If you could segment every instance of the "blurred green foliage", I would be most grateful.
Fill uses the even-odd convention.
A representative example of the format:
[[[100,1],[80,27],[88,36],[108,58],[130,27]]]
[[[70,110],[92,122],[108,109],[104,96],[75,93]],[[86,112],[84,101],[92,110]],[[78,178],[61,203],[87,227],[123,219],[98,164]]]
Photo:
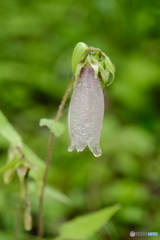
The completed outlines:
[[[44,118],[53,118],[66,88],[71,78],[71,54],[76,44],[81,41],[86,43],[90,46],[98,47],[110,57],[116,68],[116,77],[114,83],[108,88],[104,90],[106,106],[101,142],[103,154],[101,158],[95,159],[87,149],[81,153],[75,152],[71,153],[67,152],[69,137],[67,131],[62,136],[56,140],[49,175],[48,184],[58,189],[65,194],[73,201],[69,207],[46,194],[45,205],[45,238],[57,235],[59,228],[63,222],[81,214],[87,213],[92,210],[97,210],[115,203],[121,203],[122,208],[104,229],[91,240],[112,239],[129,239],[129,231],[160,231],[160,150],[159,146],[160,136],[160,71],[159,67],[160,53],[160,33],[159,29],[160,15],[160,2],[156,0],[129,0],[94,0],[90,1],[58,0],[0,0],[0,108],[20,134],[26,144],[30,147],[43,159],[45,158],[49,131],[45,128],[39,128],[39,119]],[[14,228],[16,215],[18,186],[16,177],[10,185],[4,185],[1,175],[0,186],[1,190],[0,197],[0,238],[10,240]],[[22,238],[31,239],[36,234],[37,204],[37,196],[31,194],[33,221],[33,230],[29,233],[22,232]],[[0,167],[6,163],[7,158],[8,142],[0,136]],[[66,105],[61,123],[67,124],[67,117],[68,105]]]

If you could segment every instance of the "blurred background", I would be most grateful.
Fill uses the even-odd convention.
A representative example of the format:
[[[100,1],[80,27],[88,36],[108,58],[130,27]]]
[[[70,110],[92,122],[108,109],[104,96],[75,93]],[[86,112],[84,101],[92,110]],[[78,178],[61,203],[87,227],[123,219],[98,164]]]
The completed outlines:
[[[58,189],[72,200],[72,204],[68,206],[49,197],[45,198],[45,238],[56,236],[61,223],[74,217],[117,203],[121,204],[122,208],[111,220],[92,240],[115,239],[130,239],[129,231],[150,232],[160,232],[160,150],[159,146],[160,136],[160,71],[159,67],[160,53],[160,2],[156,0],[91,0],[87,1],[63,0],[0,0],[0,108],[23,138],[26,144],[30,147],[43,159],[45,158],[49,133],[48,129],[39,127],[39,118],[53,118],[72,75],[71,68],[71,57],[73,49],[77,43],[81,41],[91,46],[99,48],[107,54],[116,67],[116,77],[112,85],[104,89],[105,99],[106,104],[101,143],[103,154],[100,158],[95,158],[88,149],[79,154],[75,151],[70,154],[67,150],[70,140],[67,130],[61,138],[56,139],[52,161],[49,172],[48,184],[52,187]],[[0,238],[8,240],[14,229],[15,201],[15,195],[18,191],[15,178],[10,185],[5,185],[1,174],[0,179]],[[7,157],[8,143],[0,136],[0,166],[5,164]],[[37,205],[36,196],[31,197],[34,228],[29,235],[31,240],[36,233]],[[68,102],[65,107],[62,122],[67,125]]]

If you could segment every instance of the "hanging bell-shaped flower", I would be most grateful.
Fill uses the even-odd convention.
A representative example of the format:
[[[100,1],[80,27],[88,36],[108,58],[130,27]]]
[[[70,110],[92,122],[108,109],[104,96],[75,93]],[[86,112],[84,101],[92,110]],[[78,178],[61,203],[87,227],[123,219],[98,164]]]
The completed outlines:
[[[101,156],[102,152],[99,144],[104,114],[104,98],[102,88],[102,86],[106,85],[111,83],[114,77],[114,67],[110,60],[100,49],[89,47],[84,43],[78,43],[75,48],[73,52],[72,59],[72,68],[75,78],[76,83],[74,89],[69,108],[68,121],[69,132],[71,140],[71,143],[67,151],[72,151],[75,149],[79,152],[84,150],[87,145],[96,157]]]
[[[71,144],[68,149],[70,151],[74,150],[74,147],[79,152],[84,150],[84,148],[88,145],[93,154],[97,157],[101,156],[102,152],[99,144],[102,127],[103,118],[104,114],[104,99],[101,84],[98,78],[94,78],[94,71],[91,66],[83,67],[76,83],[69,107],[69,114],[68,118],[69,130],[71,140]]]

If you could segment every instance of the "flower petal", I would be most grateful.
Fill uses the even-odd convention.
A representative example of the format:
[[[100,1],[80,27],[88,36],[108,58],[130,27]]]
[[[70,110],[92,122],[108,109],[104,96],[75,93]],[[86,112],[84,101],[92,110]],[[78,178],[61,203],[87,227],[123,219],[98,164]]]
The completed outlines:
[[[82,69],[79,77],[76,83],[70,104],[68,120],[69,130],[71,140],[71,144],[68,150],[71,151],[76,148],[78,152],[83,150],[88,145],[90,149],[93,153],[97,157],[101,155],[101,150],[99,144],[102,125],[104,113],[104,99],[100,81],[99,79],[94,77],[94,71],[91,66],[87,66]]]

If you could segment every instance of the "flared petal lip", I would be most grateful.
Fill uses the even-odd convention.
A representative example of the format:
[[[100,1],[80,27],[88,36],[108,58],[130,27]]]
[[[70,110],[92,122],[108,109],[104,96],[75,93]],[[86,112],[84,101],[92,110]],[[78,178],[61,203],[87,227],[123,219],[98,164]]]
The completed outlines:
[[[84,144],[84,146],[80,148],[80,147],[75,144],[71,143],[68,148],[68,151],[71,152],[75,149],[76,149],[78,153],[83,151],[86,147],[87,146],[88,146],[90,150],[93,154],[95,157],[100,157],[102,155],[102,151],[99,144],[95,145],[97,146],[92,146],[88,143],[89,144]]]

